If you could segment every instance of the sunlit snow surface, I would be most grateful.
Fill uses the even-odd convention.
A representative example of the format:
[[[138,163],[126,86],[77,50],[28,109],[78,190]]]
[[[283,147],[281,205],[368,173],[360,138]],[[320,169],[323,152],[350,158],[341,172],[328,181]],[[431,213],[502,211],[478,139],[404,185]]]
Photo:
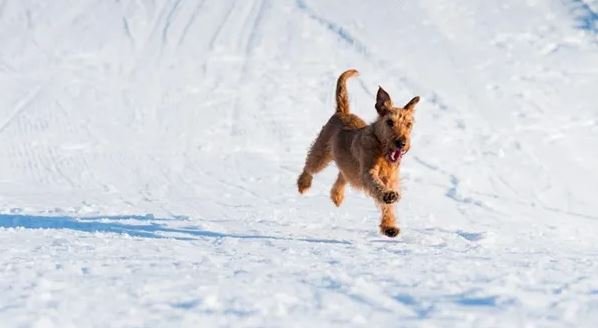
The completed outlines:
[[[65,1],[0,0],[0,320],[2,327],[181,327],[265,327],[544,326],[597,327],[598,319],[598,2],[586,0],[509,0],[494,2],[467,0],[373,1],[257,1]],[[309,145],[334,108],[334,87],[337,76],[347,68],[358,68],[362,75],[348,83],[353,112],[371,122],[375,117],[374,94],[380,84],[401,104],[419,94],[412,148],[402,161],[402,201],[397,205],[402,234],[394,240],[377,234],[379,215],[371,199],[352,191],[338,210],[327,197],[337,171],[333,166],[315,178],[311,193],[300,198],[294,185]]]

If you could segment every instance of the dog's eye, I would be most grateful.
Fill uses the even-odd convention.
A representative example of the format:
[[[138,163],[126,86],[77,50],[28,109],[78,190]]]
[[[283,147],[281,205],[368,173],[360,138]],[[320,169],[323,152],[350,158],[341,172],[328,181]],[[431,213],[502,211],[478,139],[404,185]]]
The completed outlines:
[[[392,119],[388,119],[387,121],[386,119],[386,124],[390,127],[391,127],[395,124],[394,123]]]

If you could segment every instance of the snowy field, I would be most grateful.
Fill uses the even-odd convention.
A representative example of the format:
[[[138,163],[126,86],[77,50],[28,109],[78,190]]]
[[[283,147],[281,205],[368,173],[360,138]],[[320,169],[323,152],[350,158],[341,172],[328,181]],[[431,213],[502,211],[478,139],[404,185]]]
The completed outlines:
[[[597,327],[598,315],[598,0],[507,0],[495,2],[468,0],[369,1],[265,0],[210,1],[0,0],[0,322],[2,327],[506,327]],[[370,122],[375,118],[374,95],[380,84],[401,104],[419,94],[412,148],[402,161],[403,198],[397,207],[402,234],[395,240],[378,234],[378,212],[371,199],[350,190],[343,205],[336,209],[327,197],[337,171],[332,167],[317,177],[308,196],[299,197],[295,184],[308,146],[333,111],[335,78],[347,68],[357,68],[362,75],[348,83],[353,111]]]

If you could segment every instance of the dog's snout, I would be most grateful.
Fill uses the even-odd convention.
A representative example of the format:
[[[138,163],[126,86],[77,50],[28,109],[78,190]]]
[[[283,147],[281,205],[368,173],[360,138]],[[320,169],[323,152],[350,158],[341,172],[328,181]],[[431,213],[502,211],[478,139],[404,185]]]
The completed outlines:
[[[395,146],[398,148],[403,148],[405,145],[405,140],[403,139],[399,139],[395,140]]]

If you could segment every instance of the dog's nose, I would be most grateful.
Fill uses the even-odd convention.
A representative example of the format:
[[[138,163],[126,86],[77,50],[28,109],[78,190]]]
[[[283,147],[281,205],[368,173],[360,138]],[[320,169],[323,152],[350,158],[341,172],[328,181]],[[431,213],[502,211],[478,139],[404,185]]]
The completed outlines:
[[[398,148],[403,148],[405,145],[405,141],[402,139],[399,139],[395,140],[395,146]]]

